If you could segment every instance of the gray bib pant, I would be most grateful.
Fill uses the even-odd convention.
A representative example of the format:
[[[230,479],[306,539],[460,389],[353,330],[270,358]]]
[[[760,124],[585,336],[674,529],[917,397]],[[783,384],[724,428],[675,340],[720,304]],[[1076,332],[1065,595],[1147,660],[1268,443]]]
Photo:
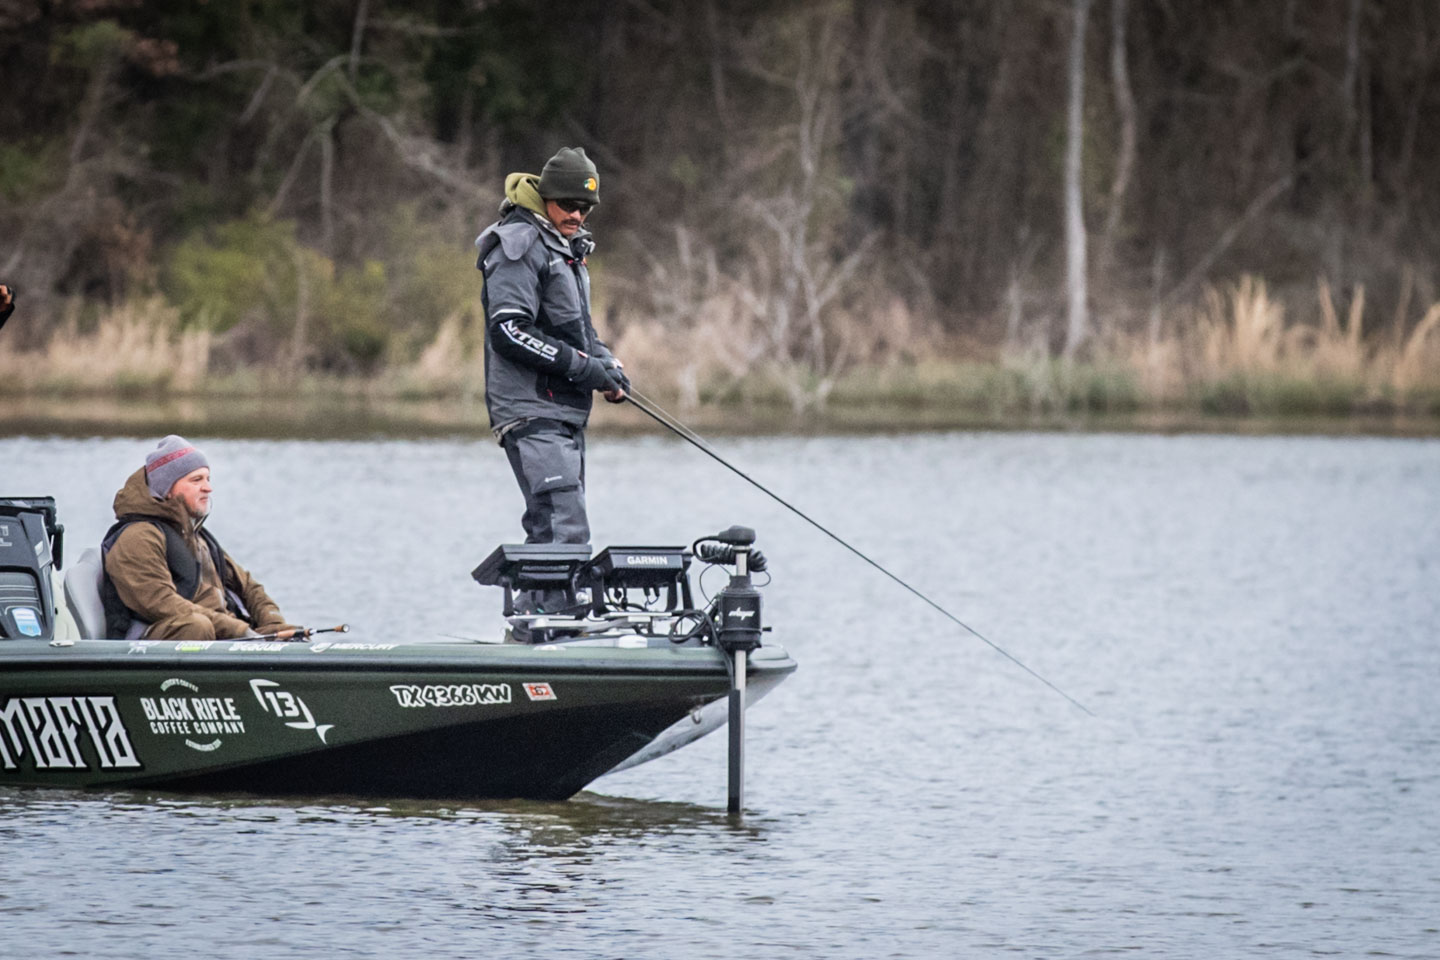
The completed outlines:
[[[585,467],[585,440],[583,427],[547,419],[535,419],[506,432],[501,442],[525,500],[525,511],[521,519],[527,543],[588,543],[590,538],[584,491]],[[553,590],[522,593],[517,599],[518,612],[556,612],[566,604],[564,591]]]

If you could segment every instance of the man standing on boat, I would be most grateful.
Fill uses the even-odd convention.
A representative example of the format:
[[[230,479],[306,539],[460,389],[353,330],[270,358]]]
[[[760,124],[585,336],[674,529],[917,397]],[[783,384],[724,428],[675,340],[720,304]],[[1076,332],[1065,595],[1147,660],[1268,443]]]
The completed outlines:
[[[289,639],[298,628],[286,623],[275,603],[245,569],[238,565],[203,526],[210,510],[212,488],[207,457],[185,439],[175,435],[165,437],[114,497],[116,521],[102,540],[103,576],[101,594],[106,616],[106,635],[112,638],[210,640],[274,634],[276,639]]]
[[[584,496],[584,436],[595,390],[614,403],[623,402],[629,383],[620,363],[598,337],[592,322],[587,257],[596,247],[584,222],[599,201],[597,169],[581,148],[563,148],[545,164],[541,176],[513,172],[506,179],[500,219],[477,237],[478,267],[484,275],[486,401],[491,426],[510,463],[526,503],[522,521],[527,543],[589,543],[589,529]],[[548,591],[542,595],[519,598],[520,613],[556,612],[564,592]]]

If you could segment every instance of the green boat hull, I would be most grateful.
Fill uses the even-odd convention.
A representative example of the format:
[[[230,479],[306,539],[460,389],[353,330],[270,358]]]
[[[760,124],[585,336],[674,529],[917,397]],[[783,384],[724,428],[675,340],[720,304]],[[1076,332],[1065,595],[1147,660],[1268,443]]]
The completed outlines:
[[[710,645],[675,645],[652,639],[646,646],[571,644],[527,645],[434,642],[281,644],[250,641],[164,642],[7,640],[0,644],[0,785],[381,797],[565,799],[610,770],[664,754],[720,725],[730,682],[724,655]],[[767,646],[752,654],[747,677],[752,703],[796,669],[781,647]]]

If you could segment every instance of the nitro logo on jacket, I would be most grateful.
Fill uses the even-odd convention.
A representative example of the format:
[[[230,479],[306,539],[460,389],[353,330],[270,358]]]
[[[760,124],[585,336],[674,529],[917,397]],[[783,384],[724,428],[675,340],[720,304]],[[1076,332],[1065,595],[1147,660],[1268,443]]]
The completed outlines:
[[[539,357],[549,360],[554,360],[558,354],[558,346],[548,342],[518,327],[514,320],[502,322],[500,328],[509,339],[518,346]]]
[[[141,766],[113,696],[50,696],[11,698],[0,705],[0,765],[6,770],[18,769],[22,760],[29,756],[35,770],[74,770],[136,768]]]

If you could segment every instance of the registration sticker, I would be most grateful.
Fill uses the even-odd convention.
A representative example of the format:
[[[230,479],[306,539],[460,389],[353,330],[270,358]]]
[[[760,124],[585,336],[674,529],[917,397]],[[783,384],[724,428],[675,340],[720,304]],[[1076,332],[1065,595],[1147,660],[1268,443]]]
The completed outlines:
[[[524,683],[523,686],[530,701],[550,700],[556,700],[558,699],[551,686],[547,683]]]
[[[31,607],[20,606],[13,609],[13,615],[19,631],[26,636],[37,637],[41,635],[42,631],[37,612]]]

